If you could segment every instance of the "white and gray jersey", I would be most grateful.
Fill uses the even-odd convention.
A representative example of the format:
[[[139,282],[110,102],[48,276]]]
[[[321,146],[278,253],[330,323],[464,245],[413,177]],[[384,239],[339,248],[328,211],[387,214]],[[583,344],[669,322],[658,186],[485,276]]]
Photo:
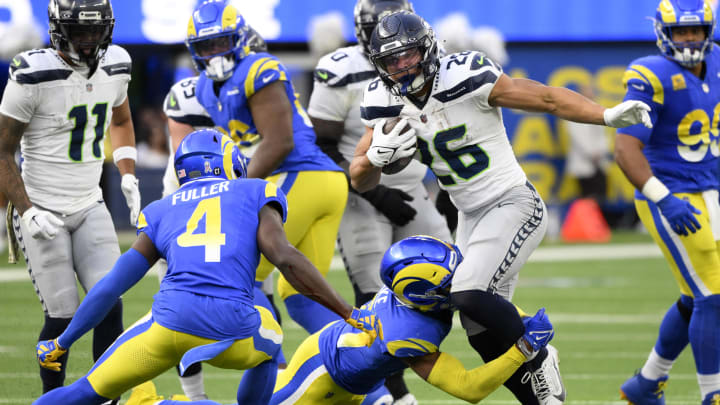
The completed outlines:
[[[361,46],[357,45],[339,49],[321,58],[316,67],[314,74],[314,87],[309,103],[308,112],[310,116],[323,120],[344,122],[344,132],[338,143],[338,149],[346,160],[352,161],[357,144],[365,132],[365,127],[361,121],[360,110],[364,90],[368,83],[377,78],[377,72],[364,54]],[[389,187],[397,188],[407,192],[413,188],[424,178],[427,168],[417,161],[413,161],[405,169],[394,175],[382,175],[380,183]]]
[[[61,58],[54,49],[31,50],[17,55],[10,64],[10,78],[4,92],[0,113],[19,121],[28,124],[21,141],[22,167],[22,177],[28,194],[32,203],[59,213],[66,214],[77,212],[102,199],[99,181],[105,156],[103,139],[111,121],[113,108],[121,105],[127,99],[127,90],[131,69],[131,58],[122,47],[111,45],[101,60],[97,69],[90,78],[76,71]]]
[[[416,129],[421,160],[431,168],[438,178],[441,187],[448,191],[454,204],[463,212],[471,212],[497,199],[508,190],[527,181],[526,176],[515,157],[504,126],[500,108],[489,105],[488,97],[502,73],[501,67],[479,52],[467,51],[449,55],[440,59],[440,67],[435,76],[430,96],[423,107],[419,108],[408,99],[394,96],[379,79],[368,84],[365,90],[361,113],[364,124],[372,128],[380,119],[400,116],[408,119],[411,126]]]
[[[215,126],[208,113],[196,98],[196,85],[198,76],[184,78],[173,85],[164,100],[163,109],[167,117],[177,122],[189,125],[196,129],[200,129]]]

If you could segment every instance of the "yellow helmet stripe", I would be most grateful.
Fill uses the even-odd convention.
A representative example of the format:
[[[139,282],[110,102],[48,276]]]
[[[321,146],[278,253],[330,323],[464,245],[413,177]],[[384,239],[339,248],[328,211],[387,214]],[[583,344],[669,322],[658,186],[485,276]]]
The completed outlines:
[[[221,22],[222,30],[225,31],[229,29],[235,29],[238,17],[238,12],[236,8],[231,5],[227,5],[223,11],[222,16]]]
[[[187,32],[187,38],[192,38],[197,36],[197,31],[194,23],[194,19],[192,15],[188,23]]]
[[[672,5],[669,0],[662,0],[659,5],[658,8],[660,12],[662,21],[664,23],[677,23],[677,17],[674,9]]]
[[[224,135],[221,140],[222,144],[223,158],[223,167],[225,175],[227,179],[232,179],[236,178],[235,174],[233,170],[233,166],[232,155],[234,143],[232,139],[228,136]]]
[[[709,1],[705,0],[704,3],[704,22],[710,23],[713,19],[713,12],[712,7]]]

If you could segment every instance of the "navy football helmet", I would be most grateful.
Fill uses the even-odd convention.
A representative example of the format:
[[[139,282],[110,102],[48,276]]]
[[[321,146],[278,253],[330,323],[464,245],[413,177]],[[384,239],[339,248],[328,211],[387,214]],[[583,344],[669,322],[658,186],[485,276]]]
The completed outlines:
[[[196,7],[189,21],[186,39],[186,44],[198,71],[205,71],[208,78],[214,81],[225,81],[231,76],[236,64],[251,51],[247,45],[249,29],[244,19],[236,8],[224,0],[206,0]]]
[[[246,177],[247,173],[244,155],[240,151],[231,138],[214,129],[202,129],[188,134],[181,142],[175,154],[174,164],[178,181],[181,186],[189,181],[201,178],[215,177],[229,180]]]
[[[382,282],[388,287],[399,300],[408,305],[423,311],[437,311],[449,309],[450,287],[454,271],[463,258],[457,246],[429,236],[411,236],[395,243],[387,250],[381,262],[380,274]]]
[[[708,0],[662,0],[657,7],[654,23],[655,32],[657,37],[657,46],[663,54],[686,67],[691,67],[701,63],[712,50],[714,33],[716,22],[712,6]],[[672,29],[676,27],[687,27],[690,26],[701,26],[705,33],[705,39],[697,42],[680,42],[673,40]]]
[[[388,87],[393,94],[400,96],[416,93],[432,80],[439,67],[438,47],[433,30],[421,17],[411,12],[401,11],[384,16],[376,26],[372,34],[370,46],[370,59],[384,84]]]
[[[403,10],[412,12],[414,11],[411,3],[406,0],[358,0],[354,9],[354,18],[355,34],[359,44],[361,45],[366,56],[370,55],[370,44],[372,32],[380,19],[384,16],[390,13]]]
[[[103,56],[111,42],[115,21],[112,7],[109,0],[50,0],[48,7],[49,29],[50,42],[56,50],[60,51],[74,63],[81,66],[86,66],[90,68],[91,72],[95,70],[99,61]]]

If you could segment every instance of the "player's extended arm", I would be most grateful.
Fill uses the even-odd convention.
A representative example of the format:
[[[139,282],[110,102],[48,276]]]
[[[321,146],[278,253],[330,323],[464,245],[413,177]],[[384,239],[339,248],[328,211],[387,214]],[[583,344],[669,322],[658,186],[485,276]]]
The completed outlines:
[[[651,201],[656,203],[662,214],[670,224],[671,228],[680,235],[687,235],[687,229],[694,233],[701,227],[694,215],[702,213],[689,202],[675,197],[663,183],[653,175],[650,165],[643,152],[644,144],[638,139],[630,135],[622,134],[617,134],[615,144],[615,157],[618,164],[630,182],[646,197]]]
[[[368,344],[369,346],[377,335],[382,331],[374,331],[377,326],[374,314],[368,310],[355,308],[346,302],[329,284],[313,264],[287,240],[284,229],[281,216],[277,209],[269,205],[264,205],[259,214],[259,224],[257,234],[257,240],[260,251],[271,263],[277,267],[286,279],[298,292],[319,303],[334,312],[351,325],[368,333],[371,338]]]
[[[266,178],[277,168],[294,148],[293,127],[293,110],[286,93],[285,84],[281,81],[276,81],[263,88],[249,98],[249,105],[253,121],[262,140],[253,155],[248,168],[248,178]]]
[[[15,154],[27,124],[1,114],[0,115],[0,188],[8,200],[11,202],[21,215],[32,206],[28,196],[17,164],[15,160]]]
[[[415,358],[406,358],[406,363],[422,378],[431,384],[456,397],[472,403],[477,403],[501,386],[526,360],[525,356],[514,344],[505,354],[481,366],[468,371],[458,359],[447,353],[438,352]]]
[[[533,80],[521,78],[511,78],[503,73],[496,83],[489,96],[488,101],[490,105],[518,109],[527,111],[549,113],[564,119],[577,122],[616,127],[624,127],[640,123],[652,128],[649,115],[650,107],[641,101],[633,100],[626,101],[612,108],[607,109],[582,95],[566,88],[547,86]]]
[[[373,128],[366,127],[365,133],[358,143],[355,151],[354,156],[349,168],[351,180],[351,186],[359,192],[365,192],[373,188],[379,183],[381,175],[381,167],[377,167],[372,164],[367,157],[366,154],[372,142],[373,134]]]
[[[170,117],[168,117],[167,121],[169,136],[170,134],[171,148],[173,155],[177,150],[177,148],[183,139],[190,133],[194,131],[194,129],[190,124],[183,123],[176,121]]]
[[[125,100],[121,105],[113,108],[112,120],[109,127],[111,144],[113,151],[113,158],[121,176],[121,188],[130,212],[130,221],[132,225],[136,224],[140,212],[141,202],[138,180],[135,176],[135,163],[137,159],[137,151],[135,147],[135,134],[129,104],[129,99],[127,96]]]
[[[131,248],[119,257],[111,271],[100,280],[89,292],[78,308],[66,330],[57,338],[51,341],[40,341],[37,345],[37,357],[42,367],[59,370],[59,365],[56,361],[74,342],[103,320],[119,297],[139,281],[159,257],[158,253],[152,241],[146,234],[141,232]]]

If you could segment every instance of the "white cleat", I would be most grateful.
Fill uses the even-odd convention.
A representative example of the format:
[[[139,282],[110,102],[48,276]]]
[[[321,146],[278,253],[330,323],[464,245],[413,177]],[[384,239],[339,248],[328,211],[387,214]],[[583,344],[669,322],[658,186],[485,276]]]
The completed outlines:
[[[558,364],[559,362],[557,349],[551,345],[547,345],[548,354],[545,360],[541,363],[540,367],[532,372],[531,376],[531,387],[537,398],[540,405],[560,405],[564,403],[566,396],[566,392],[559,370]]]
[[[410,393],[408,393],[404,395],[404,396],[397,400],[393,402],[393,405],[418,405],[418,402],[414,395]]]

